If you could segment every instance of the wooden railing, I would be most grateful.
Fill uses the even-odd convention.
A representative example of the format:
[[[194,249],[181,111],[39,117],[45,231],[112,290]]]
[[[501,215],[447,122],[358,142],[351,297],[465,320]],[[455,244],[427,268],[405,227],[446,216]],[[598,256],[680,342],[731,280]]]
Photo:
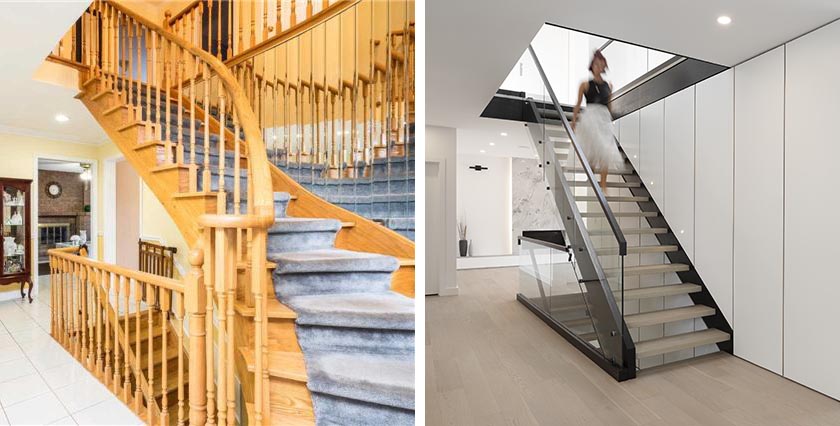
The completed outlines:
[[[222,59],[227,60],[257,47],[306,24],[314,17],[331,13],[351,0],[201,0],[195,0],[173,15],[171,11],[166,12],[166,23],[170,29]]]
[[[177,247],[168,247],[147,241],[139,240],[138,244],[139,260],[138,264],[140,271],[171,278],[175,278],[175,265],[174,256],[177,252]]]
[[[189,403],[186,394],[188,383],[192,390],[206,371],[195,369],[196,362],[187,360],[185,322],[190,322],[190,332],[197,323],[195,305],[188,304],[195,293],[181,282],[96,261],[78,254],[79,247],[49,250],[51,276],[51,335],[117,396],[150,424],[168,424],[172,419],[183,425],[192,415],[186,411]],[[201,351],[191,352],[190,357],[199,356]],[[161,337],[154,337],[158,329]]]
[[[413,131],[410,125],[414,122],[415,72],[414,2],[409,0],[363,0],[342,5],[332,13],[313,20],[306,27],[290,32],[226,61],[246,93],[257,116],[274,164],[318,165],[313,169],[315,177],[340,178],[370,178],[373,159],[410,157],[406,147]]]
[[[154,386],[166,383],[166,368],[155,372],[151,363],[144,372],[135,361],[140,351],[153,348],[131,348],[118,332],[124,318],[126,331],[131,329],[129,303],[138,303],[136,309],[174,321],[184,317],[175,313],[185,308],[189,326],[185,337],[189,342],[189,423],[197,425],[235,422],[234,358],[233,337],[238,333],[233,317],[233,305],[237,287],[253,295],[256,306],[254,352],[256,356],[255,384],[258,400],[252,417],[259,423],[269,422],[267,407],[268,375],[265,344],[267,337],[266,294],[274,294],[266,280],[267,230],[274,221],[272,178],[259,123],[244,90],[223,62],[197,44],[144,18],[119,1],[94,1],[70,32],[78,35],[68,56],[82,72],[82,90],[95,93],[90,102],[107,95],[117,99],[104,114],[122,114],[127,127],[137,126],[140,144],[159,145],[159,168],[186,172],[177,176],[180,192],[189,195],[220,193],[217,214],[194,219],[195,235],[184,234],[193,247],[189,256],[191,268],[185,283],[99,263],[63,252],[50,253],[57,265],[59,306],[67,308],[55,317],[56,336],[73,348],[97,336],[89,331],[97,327],[116,333],[111,343],[114,361],[121,360],[119,377],[124,383],[112,389],[138,410],[151,405]],[[147,422],[154,423],[169,416],[164,398],[159,413],[149,407]],[[112,291],[127,300],[120,306],[106,303]],[[85,362],[90,358],[91,347],[73,354]],[[211,113],[233,129],[212,124]],[[100,281],[103,270],[121,279]],[[225,175],[234,175],[232,184],[225,183]],[[239,264],[249,265],[244,272],[236,270]],[[76,306],[84,306],[82,313],[76,313]]]

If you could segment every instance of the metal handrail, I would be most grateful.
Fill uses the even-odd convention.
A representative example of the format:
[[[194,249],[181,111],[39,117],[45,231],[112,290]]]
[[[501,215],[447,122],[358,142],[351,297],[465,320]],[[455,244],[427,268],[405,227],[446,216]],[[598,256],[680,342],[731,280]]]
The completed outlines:
[[[548,92],[554,107],[558,112],[562,122],[571,140],[571,144],[574,148],[579,158],[585,173],[599,203],[604,211],[607,220],[619,246],[619,255],[623,256],[627,254],[627,242],[621,230],[617,220],[607,202],[604,194],[600,187],[596,182],[593,172],[582,150],[570,125],[550,84],[533,47],[529,44],[528,49],[533,59],[545,87]]]

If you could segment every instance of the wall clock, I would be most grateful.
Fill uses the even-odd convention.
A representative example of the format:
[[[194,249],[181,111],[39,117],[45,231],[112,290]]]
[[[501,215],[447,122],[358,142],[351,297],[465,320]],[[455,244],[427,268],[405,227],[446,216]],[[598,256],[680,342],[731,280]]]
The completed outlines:
[[[62,192],[62,186],[57,182],[52,182],[47,183],[46,188],[46,193],[49,197],[54,199],[60,197]]]

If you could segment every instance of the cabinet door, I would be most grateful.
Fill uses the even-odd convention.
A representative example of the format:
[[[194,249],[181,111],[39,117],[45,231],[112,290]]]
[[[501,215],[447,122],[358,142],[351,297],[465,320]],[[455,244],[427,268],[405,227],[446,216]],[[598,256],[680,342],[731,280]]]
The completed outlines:
[[[2,187],[2,219],[3,225],[2,229],[3,245],[2,255],[3,257],[2,272],[4,276],[23,274],[28,271],[28,248],[29,242],[27,238],[28,216],[28,189],[24,184],[7,184]]]

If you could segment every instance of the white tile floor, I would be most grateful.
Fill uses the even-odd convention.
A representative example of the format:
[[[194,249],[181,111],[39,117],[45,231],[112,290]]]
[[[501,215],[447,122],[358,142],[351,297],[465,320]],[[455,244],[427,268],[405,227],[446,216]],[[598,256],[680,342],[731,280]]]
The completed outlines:
[[[71,425],[143,425],[142,421],[54,340],[49,334],[50,325],[49,284],[42,276],[39,296],[30,304],[20,300],[0,302],[0,390],[0,425],[41,425],[48,424]]]

